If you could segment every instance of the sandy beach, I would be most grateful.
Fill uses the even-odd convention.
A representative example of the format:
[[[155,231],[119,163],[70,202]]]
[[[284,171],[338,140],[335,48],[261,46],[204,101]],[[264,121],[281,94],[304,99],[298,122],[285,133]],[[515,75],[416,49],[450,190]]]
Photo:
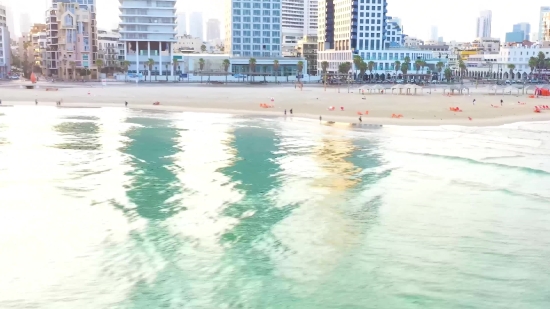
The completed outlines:
[[[358,123],[358,112],[363,113],[362,120],[364,124],[389,125],[461,125],[484,126],[526,121],[541,121],[550,120],[550,110],[539,113],[533,113],[535,105],[550,105],[550,98],[530,98],[526,95],[489,95],[484,87],[470,89],[470,94],[449,96],[443,95],[443,87],[425,88],[423,94],[412,95],[398,94],[360,94],[357,86],[350,88],[349,93],[347,86],[324,88],[320,85],[305,85],[301,91],[292,85],[219,85],[195,84],[109,84],[105,86],[95,83],[89,83],[81,85],[38,83],[39,89],[25,89],[20,87],[23,83],[8,83],[0,86],[0,99],[3,105],[34,105],[34,99],[38,100],[39,105],[50,105],[55,108],[55,102],[62,99],[63,106],[84,107],[124,107],[124,101],[129,102],[128,107],[178,111],[195,111],[278,116],[283,116],[285,110],[293,109],[293,116],[339,122]],[[274,108],[261,108],[260,103],[274,104]],[[449,107],[459,107],[463,112],[451,112]],[[58,91],[46,91],[47,87],[56,87]],[[401,114],[402,118],[392,118],[392,114]],[[335,106],[334,112],[327,109],[331,106]],[[152,105],[157,100],[161,105]],[[518,102],[527,103],[521,106]],[[475,99],[475,105],[471,102]]]

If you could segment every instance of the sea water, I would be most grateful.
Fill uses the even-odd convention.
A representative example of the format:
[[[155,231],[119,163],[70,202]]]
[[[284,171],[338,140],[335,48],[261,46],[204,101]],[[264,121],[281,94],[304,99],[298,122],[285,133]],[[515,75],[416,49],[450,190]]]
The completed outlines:
[[[118,108],[70,109],[35,106],[0,109],[0,308],[435,308],[550,308],[550,123],[521,123],[495,127],[388,127],[366,130],[336,128],[297,118],[256,118],[218,114],[154,112]]]

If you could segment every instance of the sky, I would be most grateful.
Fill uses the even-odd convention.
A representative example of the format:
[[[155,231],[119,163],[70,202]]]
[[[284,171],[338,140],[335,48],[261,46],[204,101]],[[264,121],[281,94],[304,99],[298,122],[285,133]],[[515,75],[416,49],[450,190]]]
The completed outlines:
[[[531,24],[532,33],[537,31],[540,6],[550,6],[550,0],[524,0],[517,2],[498,0],[461,0],[457,1],[443,0],[388,0],[388,16],[401,18],[405,34],[425,40],[430,40],[432,26],[438,26],[438,35],[443,37],[444,41],[454,40],[459,41],[470,41],[475,38],[476,20],[481,10],[492,10],[492,37],[504,39],[506,32],[512,31],[512,25],[521,22],[527,22]],[[224,4],[226,0],[203,0],[199,1],[185,0],[179,0],[177,4],[178,10],[189,13],[193,11],[202,11],[204,21],[210,18],[218,18],[224,25]],[[13,2],[16,33],[19,27],[19,13],[25,11],[31,15],[32,22],[43,22],[47,3],[52,0],[0,0],[0,2]],[[97,0],[98,23],[99,29],[111,29],[117,27],[119,11],[119,0]]]

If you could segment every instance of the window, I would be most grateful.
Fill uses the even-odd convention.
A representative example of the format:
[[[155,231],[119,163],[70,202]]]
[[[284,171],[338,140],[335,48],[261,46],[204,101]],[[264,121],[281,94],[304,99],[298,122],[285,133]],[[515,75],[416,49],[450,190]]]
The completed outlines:
[[[263,29],[265,30],[269,30],[270,28],[270,24],[263,24]]]
[[[245,30],[244,32],[243,30],[243,36],[251,36],[251,31],[249,31]]]
[[[243,8],[251,8],[251,3],[247,2],[243,3]]]
[[[250,26],[250,24],[243,24],[243,29],[251,29]]]
[[[261,31],[253,31],[253,36],[256,37],[260,37],[261,35]]]
[[[263,17],[263,21],[264,23],[268,23],[269,25],[270,21],[270,18],[268,17]]]
[[[250,22],[251,20],[251,18],[249,17],[243,17],[243,22]]]
[[[234,30],[233,32],[233,36],[241,36],[241,32],[239,31]]]
[[[233,39],[233,43],[241,43],[241,38],[235,37]]]
[[[237,23],[236,22],[233,26],[234,29],[241,29],[241,24]]]
[[[261,18],[259,17],[253,17],[253,22],[256,23],[260,23],[261,22]]]
[[[254,38],[253,39],[253,43],[260,43],[261,41],[261,39],[256,37]]]
[[[237,44],[235,44],[234,46],[233,44],[233,49],[236,50],[241,50],[241,45]]]
[[[263,31],[263,36],[268,36],[269,38],[270,34],[270,31]]]
[[[265,16],[269,16],[271,12],[269,11],[271,10],[263,10],[263,15]]]
[[[241,15],[241,10],[239,9],[234,9],[233,11],[233,15]]]
[[[257,30],[261,29],[261,25],[259,24],[253,24],[253,29],[257,29]]]
[[[253,15],[259,16],[260,14],[261,16],[261,10],[253,10]]]
[[[233,22],[241,22],[241,18],[240,17],[234,16],[233,18]]]
[[[250,15],[251,13],[251,11],[247,9],[244,9],[243,11],[243,15]]]

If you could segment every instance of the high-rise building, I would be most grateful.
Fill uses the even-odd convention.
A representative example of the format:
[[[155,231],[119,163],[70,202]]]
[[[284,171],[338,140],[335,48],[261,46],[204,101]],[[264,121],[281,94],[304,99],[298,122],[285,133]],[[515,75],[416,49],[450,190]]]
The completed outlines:
[[[192,12],[190,15],[189,21],[190,35],[194,37],[200,38],[202,41],[204,37],[203,26],[203,17],[201,12]]]
[[[176,7],[175,9],[176,0],[118,0],[122,3],[120,7],[121,13],[120,32],[121,36],[120,40],[124,43],[124,59],[130,63],[128,70],[129,73],[137,73],[141,72],[153,75],[173,75],[173,67],[165,68],[167,64],[172,63],[173,55],[172,46],[176,41]],[[149,71],[148,59],[153,59],[154,63]]]
[[[20,29],[21,33],[26,33],[30,30],[31,26],[31,21],[29,13],[25,13],[27,12],[20,14]]]
[[[6,21],[7,17],[6,7],[0,4],[0,78],[4,78],[10,72],[11,64],[11,56],[10,37],[10,33],[6,25]]]
[[[98,53],[97,39],[96,0],[52,0],[52,6],[46,11],[46,34],[48,45],[45,55],[44,74],[58,76],[65,79],[87,78],[85,73],[92,76],[97,76],[97,68],[95,64]]]
[[[491,37],[492,12],[493,11],[487,10],[486,11],[482,11],[481,10],[480,15],[477,19],[476,32],[476,37],[482,38],[486,38]]]
[[[178,36],[182,36],[187,34],[187,24],[186,13],[178,13],[177,16],[177,31],[176,31]]]
[[[436,42],[438,42],[438,27],[436,26],[432,26],[431,29],[431,33],[430,40]]]
[[[229,52],[232,56],[239,56],[246,57],[250,56],[263,57],[277,57],[281,56],[281,5],[280,0],[265,0],[261,2],[242,2],[238,0],[227,0],[229,5],[226,18],[225,52]]]
[[[550,12],[550,6],[543,6],[540,8],[539,17],[539,22],[538,37],[538,41],[543,41],[544,39],[544,22],[545,24],[544,18],[544,14]]]
[[[219,40],[220,38],[220,21],[217,19],[209,19],[207,22],[207,36],[206,36],[208,41]]]
[[[371,0],[369,5],[364,5],[358,0],[347,1],[329,0],[319,0],[319,15],[318,38],[318,70],[323,67],[319,64],[327,60],[329,72],[338,72],[340,63],[353,62],[353,56],[357,55],[366,61],[376,60],[373,71],[388,75],[396,72],[393,68],[397,59],[402,62],[407,56],[413,61],[420,59],[430,59],[433,52],[414,49],[410,49],[404,46],[404,36],[401,21],[397,18],[393,18],[387,15],[388,0]]]
[[[531,28],[529,23],[523,22],[521,23],[520,23],[513,25],[513,32],[518,32],[522,31],[524,34],[524,40],[530,40],[530,36]]]
[[[10,0],[0,0],[0,4],[4,7],[5,12],[4,16],[5,18],[4,22],[6,27],[8,28],[7,31],[9,31],[11,38],[15,38],[16,35],[15,30],[14,21],[13,10],[12,1]]]
[[[307,36],[317,36],[318,14],[318,0],[304,0],[300,1],[290,0],[281,0],[282,12],[281,18],[282,26],[282,34],[283,38],[282,47],[283,54],[287,54],[294,51],[297,45],[298,41]]]

